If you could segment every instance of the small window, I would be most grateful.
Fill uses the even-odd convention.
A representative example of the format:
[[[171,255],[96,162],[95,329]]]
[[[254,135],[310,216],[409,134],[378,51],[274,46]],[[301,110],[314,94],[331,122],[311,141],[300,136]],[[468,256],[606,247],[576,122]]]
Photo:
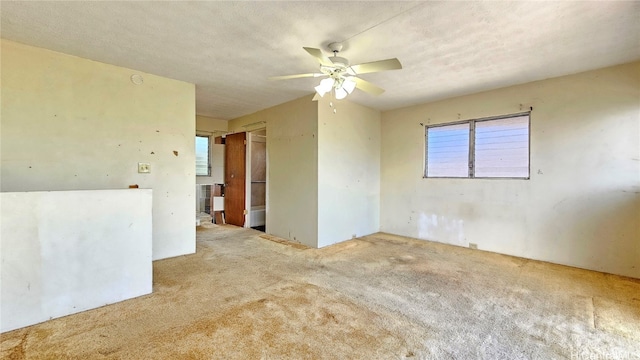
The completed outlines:
[[[427,152],[428,156],[427,167],[427,175],[430,177],[468,177],[469,173],[469,138],[470,134],[469,127],[470,123],[465,123],[445,126],[433,127],[427,129]]]
[[[426,127],[426,156],[425,177],[476,178],[529,178],[529,131],[530,113],[495,118],[472,120],[454,124],[430,126]]]
[[[206,136],[196,136],[195,146],[196,164],[196,176],[210,176],[211,172],[210,155],[210,137]]]

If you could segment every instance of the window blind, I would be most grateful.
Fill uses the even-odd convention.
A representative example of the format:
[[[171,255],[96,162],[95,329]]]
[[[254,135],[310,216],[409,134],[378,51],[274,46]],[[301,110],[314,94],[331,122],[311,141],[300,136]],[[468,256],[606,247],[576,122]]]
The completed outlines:
[[[529,115],[475,122],[474,155],[474,177],[507,178],[529,178]]]
[[[430,127],[427,130],[427,156],[426,177],[469,177],[469,132],[470,127],[469,123],[464,123],[444,126]]]

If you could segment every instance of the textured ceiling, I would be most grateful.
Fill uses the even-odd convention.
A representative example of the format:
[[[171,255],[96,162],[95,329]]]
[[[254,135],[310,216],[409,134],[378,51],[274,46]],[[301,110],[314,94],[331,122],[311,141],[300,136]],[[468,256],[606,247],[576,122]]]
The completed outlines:
[[[232,119],[312,93],[318,78],[270,81],[266,77],[317,71],[318,62],[303,50],[303,46],[325,49],[329,42],[346,41],[341,55],[348,58],[352,64],[396,57],[400,60],[404,69],[366,75],[360,77],[388,90],[377,98],[356,90],[349,100],[377,109],[385,110],[628,62],[640,59],[640,2],[482,2],[478,1],[458,2],[319,2],[313,1],[291,2],[79,2],[1,1],[1,38],[197,84],[197,114],[223,119]]]

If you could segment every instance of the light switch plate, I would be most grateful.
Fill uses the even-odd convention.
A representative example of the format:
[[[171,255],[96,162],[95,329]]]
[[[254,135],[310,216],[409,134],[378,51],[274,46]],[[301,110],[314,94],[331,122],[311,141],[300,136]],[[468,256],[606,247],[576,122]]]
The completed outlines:
[[[150,164],[148,163],[138,163],[138,172],[141,173],[150,173]]]

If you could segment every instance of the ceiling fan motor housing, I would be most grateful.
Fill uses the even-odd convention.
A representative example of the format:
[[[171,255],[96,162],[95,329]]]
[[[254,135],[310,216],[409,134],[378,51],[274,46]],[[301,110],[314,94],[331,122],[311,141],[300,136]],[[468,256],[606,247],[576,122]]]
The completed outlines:
[[[349,66],[349,62],[348,59],[342,57],[334,56],[332,57],[330,57],[330,59],[335,66],[336,64],[336,67],[343,68],[345,68]]]
[[[342,50],[343,46],[343,44],[339,42],[333,42],[328,45],[329,50],[335,53],[339,52]]]

